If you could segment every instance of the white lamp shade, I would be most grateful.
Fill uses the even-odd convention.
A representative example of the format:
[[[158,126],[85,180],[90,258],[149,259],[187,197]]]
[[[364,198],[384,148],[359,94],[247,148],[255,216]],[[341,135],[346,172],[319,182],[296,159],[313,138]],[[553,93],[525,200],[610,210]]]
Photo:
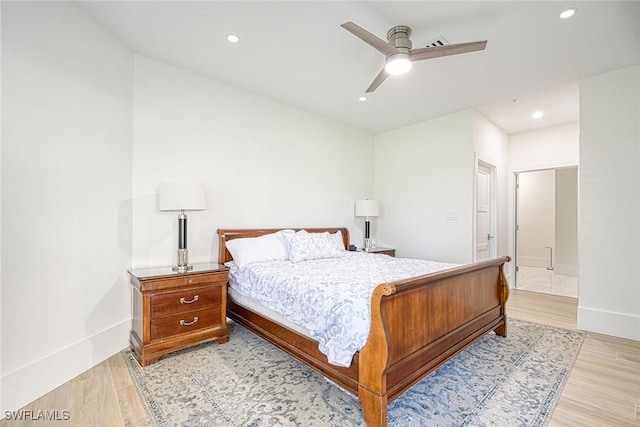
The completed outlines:
[[[204,210],[206,209],[205,201],[204,186],[202,183],[168,183],[164,182],[159,184],[159,211],[179,211],[183,210],[187,211]]]
[[[355,204],[355,217],[376,217],[379,215],[379,211],[378,202],[375,200],[370,200],[357,200]]]

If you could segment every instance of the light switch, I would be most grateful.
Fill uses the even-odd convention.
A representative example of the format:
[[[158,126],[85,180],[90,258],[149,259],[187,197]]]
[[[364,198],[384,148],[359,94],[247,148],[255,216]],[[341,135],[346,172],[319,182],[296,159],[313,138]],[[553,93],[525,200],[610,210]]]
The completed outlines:
[[[457,212],[453,211],[446,213],[446,220],[449,221],[456,221],[458,220],[458,216]]]

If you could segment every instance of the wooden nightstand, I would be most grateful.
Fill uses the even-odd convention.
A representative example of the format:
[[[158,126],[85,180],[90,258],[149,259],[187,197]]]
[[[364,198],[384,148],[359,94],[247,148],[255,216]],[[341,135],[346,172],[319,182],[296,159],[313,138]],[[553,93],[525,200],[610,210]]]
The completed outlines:
[[[357,250],[359,251],[371,253],[385,254],[390,256],[395,257],[395,249],[393,248],[380,247],[376,247],[368,251],[364,251],[364,249],[360,248]]]
[[[130,342],[139,362],[143,366],[154,363],[165,354],[205,342],[215,340],[222,344],[229,340],[228,329],[226,322],[226,290],[228,278],[228,269],[216,263],[194,264],[193,270],[181,273],[175,272],[169,267],[134,269],[129,271],[133,288],[133,316]]]

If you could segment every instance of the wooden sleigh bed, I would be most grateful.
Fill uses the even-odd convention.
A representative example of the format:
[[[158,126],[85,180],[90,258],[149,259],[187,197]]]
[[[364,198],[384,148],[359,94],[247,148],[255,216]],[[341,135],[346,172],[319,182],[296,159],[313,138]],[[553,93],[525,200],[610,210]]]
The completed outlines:
[[[326,356],[318,350],[318,343],[238,304],[230,297],[227,304],[227,316],[316,370],[334,382],[358,396],[362,406],[364,418],[368,426],[387,426],[387,405],[434,370],[490,331],[502,336],[507,335],[507,321],[505,306],[509,291],[503,268],[504,263],[511,261],[507,255],[499,258],[478,262],[417,277],[376,285],[371,302],[371,325],[367,344],[354,356],[350,366],[345,368],[330,364]],[[279,229],[219,229],[219,264],[233,259],[225,245],[227,241],[238,238],[257,237],[275,232]],[[349,233],[347,228],[305,228],[309,232],[342,232],[345,248],[349,246]]]

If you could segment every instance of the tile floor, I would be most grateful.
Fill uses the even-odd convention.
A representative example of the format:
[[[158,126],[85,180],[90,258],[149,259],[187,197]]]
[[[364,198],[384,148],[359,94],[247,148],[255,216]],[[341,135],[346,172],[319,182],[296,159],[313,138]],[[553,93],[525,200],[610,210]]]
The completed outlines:
[[[548,270],[542,267],[519,266],[519,268],[516,285],[516,289],[533,291],[577,298],[578,294],[578,277],[555,274],[553,270]]]

